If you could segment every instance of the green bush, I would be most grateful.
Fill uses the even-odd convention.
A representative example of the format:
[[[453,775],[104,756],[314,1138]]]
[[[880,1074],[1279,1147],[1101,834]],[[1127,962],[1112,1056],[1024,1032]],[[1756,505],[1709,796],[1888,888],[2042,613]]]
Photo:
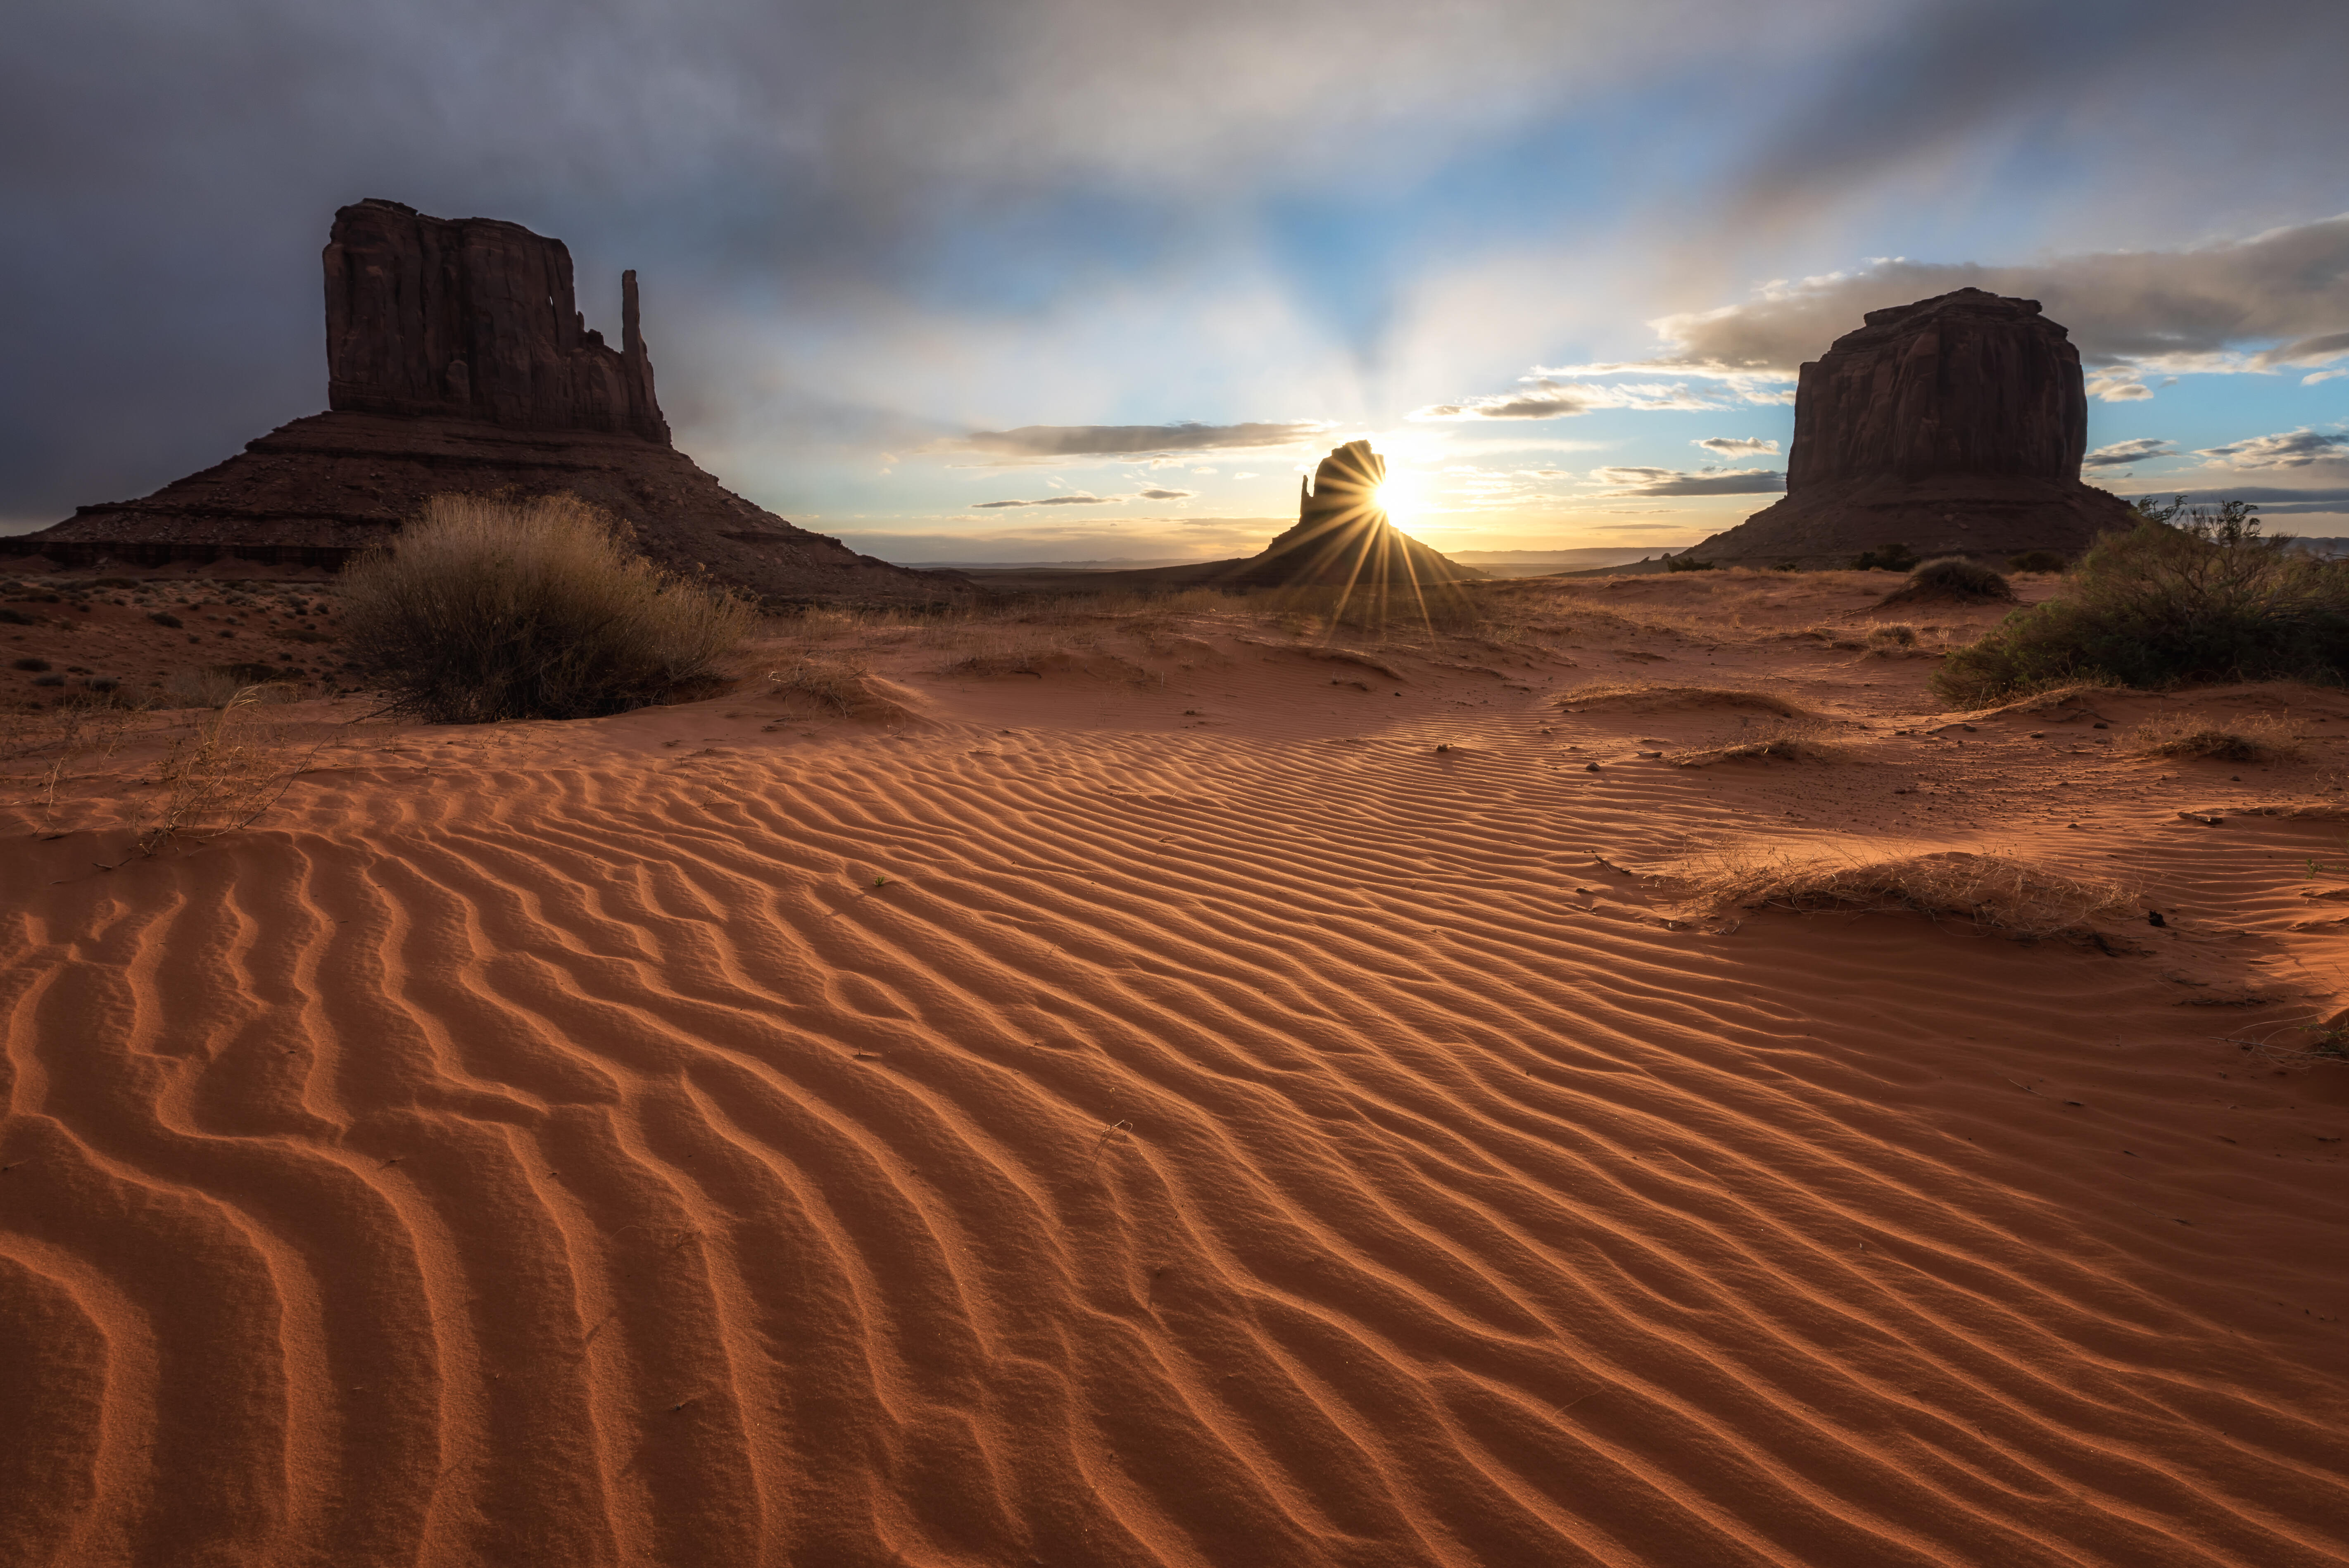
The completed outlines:
[[[1671,573],[1698,572],[1716,569],[1718,562],[1695,559],[1684,554],[1667,557],[1665,561],[1666,571]]]
[[[1919,558],[1908,544],[1901,542],[1862,552],[1853,561],[1852,569],[1860,571],[1878,570],[1907,572],[1918,565]]]
[[[370,553],[347,570],[344,580],[344,641],[349,656],[392,696],[395,707],[433,723],[594,717],[647,705],[711,675],[718,661],[747,635],[755,614],[734,595],[678,580],[636,554],[625,525],[567,494],[518,503],[465,495],[441,495],[400,532],[393,551]]]
[[[2189,682],[2294,678],[2336,684],[2349,672],[2349,565],[2322,561],[2292,549],[2289,537],[2262,537],[2251,503],[2229,500],[2217,509],[2188,508],[2182,496],[2168,505],[2139,503],[2137,526],[2099,539],[2075,572],[2068,596],[2013,613],[1983,640],[1952,654],[1934,682],[1945,699],[1975,705],[2044,686],[2081,681],[2161,689]]]

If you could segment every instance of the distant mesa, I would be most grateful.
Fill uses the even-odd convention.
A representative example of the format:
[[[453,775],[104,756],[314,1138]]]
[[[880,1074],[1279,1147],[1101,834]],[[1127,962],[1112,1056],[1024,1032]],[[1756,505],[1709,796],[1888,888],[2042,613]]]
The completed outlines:
[[[1800,367],[1785,497],[1740,525],[1694,545],[1685,554],[1724,564],[1840,565],[1862,552],[1904,542],[1920,553],[2000,557],[2034,549],[2077,554],[2105,530],[2129,525],[2127,503],[2078,479],[2086,439],[2086,397],[2079,356],[2064,328],[2042,315],[2040,303],[1966,288],[1909,304],[1867,313],[1864,326],[1837,339],[1821,358]]]
[[[910,571],[852,552],[834,539],[801,529],[726,490],[676,449],[657,399],[634,272],[622,274],[622,346],[613,349],[576,308],[571,258],[564,243],[506,221],[433,219],[398,202],[371,199],[338,210],[324,256],[330,412],[298,418],[247,444],[243,453],[135,500],[82,507],[67,522],[0,542],[0,553],[46,556],[62,566],[150,566],[223,559],[336,569],[359,550],[387,542],[431,494],[456,491],[531,496],[569,491],[627,521],[647,556],[674,570],[708,573],[772,602],[931,602],[966,597],[969,584],[957,574]]]

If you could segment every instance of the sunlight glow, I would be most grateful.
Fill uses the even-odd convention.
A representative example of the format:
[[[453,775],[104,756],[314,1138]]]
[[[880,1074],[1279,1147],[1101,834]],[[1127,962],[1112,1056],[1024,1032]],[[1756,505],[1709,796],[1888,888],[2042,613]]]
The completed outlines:
[[[1419,509],[1420,499],[1414,476],[1391,470],[1386,479],[1373,492],[1373,503],[1387,512],[1391,521],[1402,527]]]

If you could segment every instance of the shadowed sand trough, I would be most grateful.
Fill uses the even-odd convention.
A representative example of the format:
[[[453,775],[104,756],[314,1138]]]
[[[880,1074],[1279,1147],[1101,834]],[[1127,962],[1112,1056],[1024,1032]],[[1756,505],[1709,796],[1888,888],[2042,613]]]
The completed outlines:
[[[98,828],[37,841],[19,813],[1,906],[8,1116],[0,1147],[0,1493],[7,1563],[1602,1564],[2319,1564],[2349,1555],[2349,1204],[2341,1189],[2345,1072],[2242,1049],[2328,1001],[2344,948],[2306,885],[2339,824],[2235,814],[2215,830],[2141,799],[2173,764],[2050,753],[2041,781],[2061,820],[2007,800],[1976,820],[1953,771],[1936,821],[1916,801],[1923,668],[1755,635],[1733,645],[1658,626],[1481,655],[1406,649],[1335,664],[1226,635],[984,680],[896,665],[890,725],[753,696],[577,725],[417,731],[322,758],[257,828],[114,869],[128,838]],[[1926,849],[1992,842],[2142,882],[2171,923],[2123,944],[2013,944],[1914,916],[1755,914],[1727,934],[1671,920],[1672,892],[1634,875],[1723,836],[1830,849],[1863,833]],[[1671,768],[1640,742],[1697,743],[1734,715],[1563,711],[1557,694],[1636,654],[1732,687],[1781,689],[1852,726],[1857,761]],[[2221,769],[2180,805],[2248,803]]]

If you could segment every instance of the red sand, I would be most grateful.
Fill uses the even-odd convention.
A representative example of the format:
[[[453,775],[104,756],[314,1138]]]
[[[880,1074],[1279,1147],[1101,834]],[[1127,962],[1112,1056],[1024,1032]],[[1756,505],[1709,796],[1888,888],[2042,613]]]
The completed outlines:
[[[0,918],[6,1114],[0,1149],[0,1563],[21,1564],[1553,1565],[2316,1564],[2349,1561],[2349,1067],[2281,1065],[2240,1045],[2338,1006],[2349,924],[2342,820],[2240,815],[2253,804],[2338,802],[2339,746],[2279,769],[2134,759],[2096,742],[2176,699],[2120,698],[2108,722],[2019,716],[1919,738],[1930,667],[1769,635],[1757,609],[1737,634],[1599,631],[1544,648],[1382,650],[1387,676],[1195,627],[1124,648],[1148,685],[1092,654],[983,680],[908,644],[870,655],[918,717],[892,729],[750,694],[585,724],[410,731],[327,751],[255,828],[131,861],[119,826],[36,837],[29,761],[11,764]],[[1726,935],[1669,924],[1669,892],[1630,873],[1733,837],[1795,847],[1990,848],[2138,882],[2169,923],[2124,948],[2016,944],[1917,916],[1757,913]],[[1575,682],[1632,674],[1774,689],[1855,723],[1846,760],[1677,769],[1634,754],[1735,727],[1721,710],[1559,709]],[[2349,697],[2288,688],[2194,698],[2215,713],[2290,705],[2297,727],[2349,740]],[[1698,588],[1656,582],[1600,601],[1668,603]]]

